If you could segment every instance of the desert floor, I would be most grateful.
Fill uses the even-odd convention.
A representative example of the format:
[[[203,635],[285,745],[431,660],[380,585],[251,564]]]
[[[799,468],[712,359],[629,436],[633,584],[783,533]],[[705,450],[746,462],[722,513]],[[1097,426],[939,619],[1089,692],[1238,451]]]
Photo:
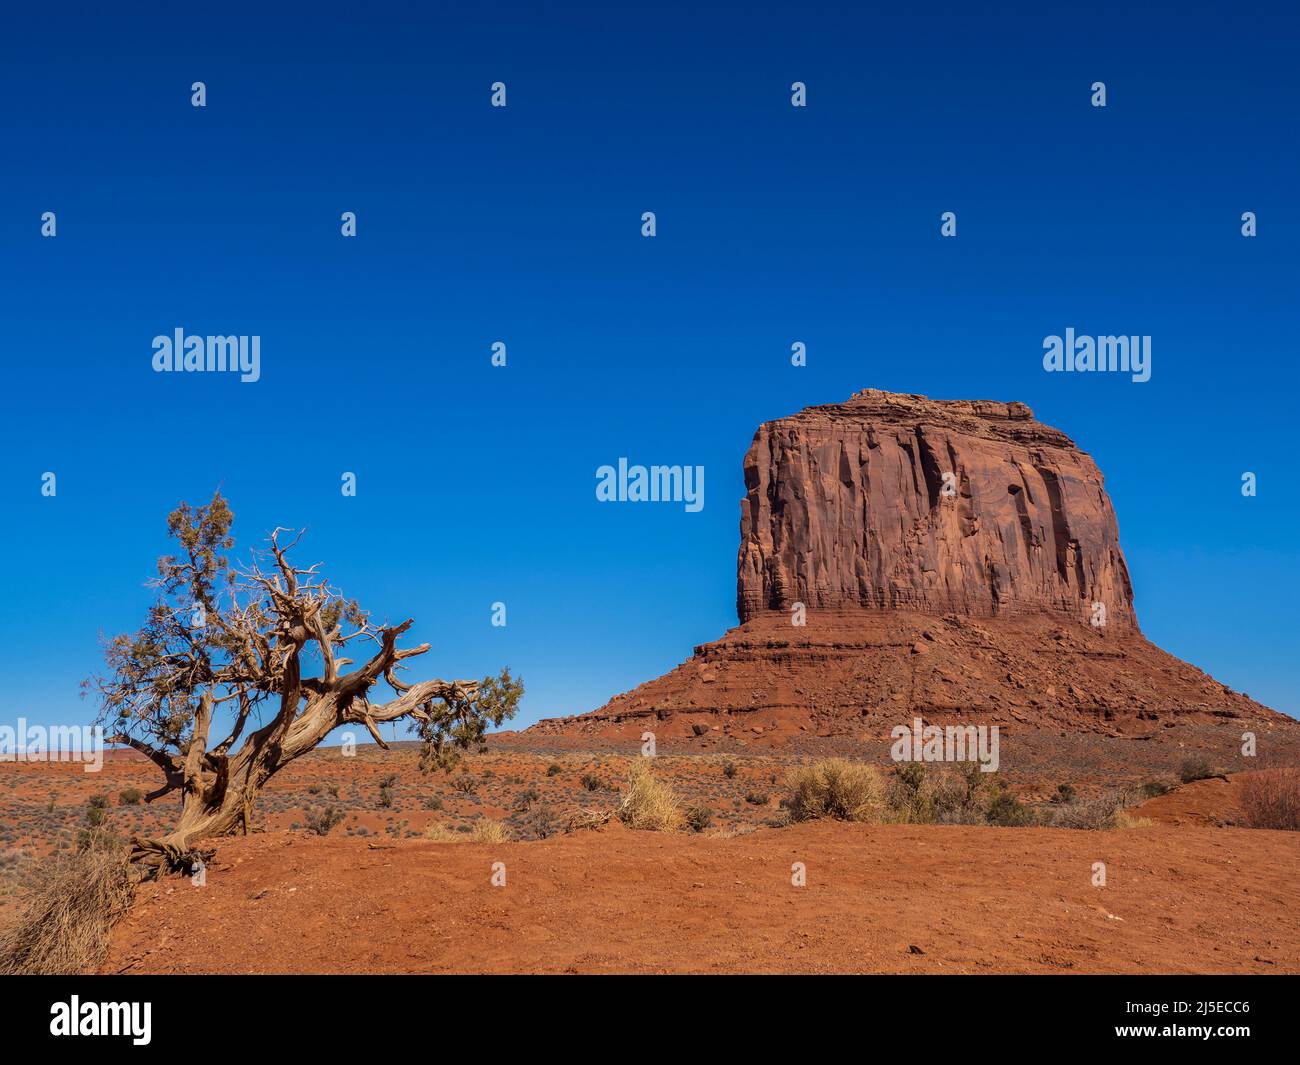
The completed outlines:
[[[615,822],[598,830],[563,831],[574,815],[614,809],[636,749],[539,745],[526,735],[497,737],[450,775],[420,773],[415,746],[317,750],[276,775],[259,798],[254,836],[219,840],[203,888],[179,877],[141,887],[133,912],[117,927],[105,972],[1300,972],[1300,834],[1242,828],[1237,794],[1241,773],[1265,761],[1238,758],[1239,728],[1178,727],[1143,741],[1029,731],[1004,740],[1002,781],[1024,801],[1047,810],[1060,783],[1084,796],[1161,781],[1175,788],[1130,810],[1140,827],[1103,831],[946,825],[784,824],[787,770],[823,750],[745,748],[659,751],[654,771],[688,805],[707,808],[711,824],[702,834],[633,832]],[[70,852],[95,796],[107,801],[108,828],[123,838],[162,832],[175,817],[174,800],[143,804],[137,795],[158,785],[155,767],[129,751],[90,774],[71,764],[0,764],[0,927],[16,919],[34,871],[52,852]],[[1231,775],[1177,786],[1180,761],[1203,754]],[[1289,732],[1261,744],[1269,764],[1300,764],[1300,751]],[[470,843],[471,828],[483,817],[503,821],[512,842]],[[313,835],[306,824],[331,807],[340,820],[327,836]],[[883,765],[888,745],[844,753]],[[1105,863],[1106,886],[1093,886],[1095,863]],[[806,869],[806,886],[792,885],[794,862]],[[505,886],[493,886],[493,864],[504,863]],[[429,828],[461,843],[427,840]]]
[[[721,838],[634,832],[618,827],[523,843],[488,844],[312,838],[277,832],[225,842],[200,889],[182,879],[143,886],[132,914],[117,929],[103,972],[120,973],[464,973],[983,973],[1300,972],[1300,840],[1295,833],[1159,825],[1112,832],[946,826],[872,826],[825,822]],[[804,863],[807,886],[792,886],[793,863]],[[1091,885],[1096,862],[1106,863],[1106,887]],[[491,885],[495,862],[504,865],[505,886]]]

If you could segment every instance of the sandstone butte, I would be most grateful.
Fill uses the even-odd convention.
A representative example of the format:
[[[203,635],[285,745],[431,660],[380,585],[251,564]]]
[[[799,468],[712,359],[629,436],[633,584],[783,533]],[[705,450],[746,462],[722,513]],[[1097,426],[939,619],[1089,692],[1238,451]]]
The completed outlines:
[[[543,720],[528,733],[637,738],[648,729],[661,739],[700,740],[724,735],[778,745],[796,735],[885,737],[899,723],[983,724],[1134,736],[1181,722],[1239,722],[1294,728],[1296,722],[1232,690],[1146,640],[1139,627],[1115,513],[1094,460],[1063,433],[1039,422],[1022,402],[942,401],[867,389],[838,404],[813,407],[759,426],[745,459],[737,583],[738,627],[696,649],[688,662],[585,715]]]

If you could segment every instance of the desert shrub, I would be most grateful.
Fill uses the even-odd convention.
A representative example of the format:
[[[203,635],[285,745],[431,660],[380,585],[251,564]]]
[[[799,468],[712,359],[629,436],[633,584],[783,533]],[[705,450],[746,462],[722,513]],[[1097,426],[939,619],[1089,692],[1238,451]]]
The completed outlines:
[[[462,841],[462,836],[441,823],[430,823],[424,830],[423,837],[427,840],[435,842],[458,842]]]
[[[598,791],[603,785],[602,780],[593,774],[588,773],[581,776],[581,782],[584,788],[589,791]]]
[[[106,953],[111,927],[130,907],[139,875],[122,847],[108,849],[91,847],[69,856],[50,859],[41,866],[21,917],[0,938],[0,975],[75,975],[93,973]]]
[[[722,771],[724,775],[727,779],[734,779],[736,776],[738,771],[734,762],[729,761],[724,764]]]
[[[989,824],[1001,827],[1024,827],[1033,825],[1036,821],[1033,810],[1022,802],[1008,790],[1002,787],[990,800],[986,808],[985,815]]]
[[[424,809],[431,811],[438,811],[443,809],[444,804],[440,796],[432,795],[425,798],[422,802]]]
[[[476,782],[472,775],[466,772],[460,774],[451,781],[452,787],[463,794],[467,795],[474,791],[476,786]]]
[[[130,787],[119,792],[118,800],[120,805],[126,806],[140,804],[143,798],[143,792],[139,789],[134,787]]]
[[[682,814],[676,797],[671,788],[654,777],[649,759],[637,758],[632,763],[627,788],[622,797],[617,812],[619,819],[631,829],[652,831],[674,831],[682,825]]]
[[[788,802],[791,821],[806,821],[829,817],[841,820],[856,821],[880,820],[883,792],[879,775],[873,767],[839,758],[829,758],[799,767],[791,772],[789,782],[792,792]]]
[[[700,834],[712,826],[712,815],[710,810],[706,807],[695,805],[686,808],[683,812],[684,823],[689,831]]]
[[[977,761],[964,761],[934,777],[930,790],[930,796],[934,812],[934,820],[948,824],[986,824],[983,796],[989,783],[989,775],[984,773]]]
[[[540,798],[540,794],[536,788],[530,787],[516,796],[515,801],[515,809],[519,811],[528,811]]]
[[[1168,793],[1173,790],[1174,785],[1164,779],[1158,779],[1144,783],[1141,787],[1141,792],[1144,798],[1154,798]]]
[[[1058,784],[1056,793],[1052,796],[1051,801],[1055,803],[1070,803],[1074,801],[1077,793],[1073,785],[1066,783]]]
[[[379,789],[378,805],[382,808],[392,808],[394,805],[394,793],[392,787],[381,785]]]
[[[1126,796],[1122,791],[1113,790],[1091,799],[1062,803],[1052,810],[1050,823],[1054,827],[1087,830],[1103,830],[1119,827],[1118,818],[1127,803]]]
[[[745,801],[753,805],[764,806],[768,805],[769,801],[769,795],[765,792],[749,791],[745,796]]]
[[[894,776],[902,786],[914,793],[918,793],[924,784],[926,773],[924,764],[916,761],[906,761],[895,764]]]
[[[1240,801],[1246,826],[1253,828],[1275,829],[1295,831],[1300,830],[1300,769],[1294,768],[1264,770],[1243,775],[1240,779]]]
[[[321,785],[313,783],[307,786],[306,790],[309,795],[317,795],[322,791]]]
[[[891,819],[903,823],[930,823],[936,820],[936,806],[930,789],[926,789],[926,770],[923,763],[910,761],[897,763],[886,789],[886,802],[891,812]]]
[[[471,841],[478,843],[490,843],[494,844],[508,841],[509,837],[504,825],[499,821],[484,817],[474,821],[469,833]]]
[[[1182,783],[1186,784],[1196,781],[1213,777],[1219,774],[1204,755],[1194,755],[1188,757],[1181,763],[1178,776]]]
[[[551,777],[556,776],[562,772],[562,767],[557,763],[551,763],[546,770],[546,776]]]
[[[1120,830],[1125,830],[1152,826],[1154,822],[1150,819],[1132,815],[1125,810],[1121,809],[1115,815],[1113,827]]]
[[[398,779],[398,774],[394,773],[384,775],[379,782],[379,788],[392,788],[396,783]]]
[[[609,823],[613,815],[610,811],[579,811],[570,815],[563,828],[564,832],[570,833],[583,830],[596,830],[602,828]]]
[[[543,805],[532,808],[523,816],[513,819],[515,830],[515,838],[526,841],[546,839],[561,832],[561,825],[549,807]]]
[[[108,826],[109,801],[107,795],[94,795],[87,802],[83,822],[77,837],[77,850],[81,851],[114,849],[119,843]]]
[[[329,805],[316,812],[304,811],[307,815],[305,823],[308,831],[319,836],[326,836],[338,824],[344,820],[345,814],[340,808]]]

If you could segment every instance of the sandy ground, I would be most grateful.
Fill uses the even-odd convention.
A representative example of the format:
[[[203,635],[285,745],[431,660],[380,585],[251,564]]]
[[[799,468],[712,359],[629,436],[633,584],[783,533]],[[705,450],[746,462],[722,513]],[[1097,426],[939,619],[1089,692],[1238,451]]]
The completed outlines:
[[[1300,972],[1300,836],[1294,833],[1162,824],[1111,832],[945,826],[870,826],[828,822],[721,837],[637,833],[616,827],[524,843],[488,844],[326,837],[280,832],[223,841],[202,888],[181,879],[143,886],[132,914],[117,927],[103,972],[216,973],[664,973],[1171,973]],[[806,887],[790,882],[796,861],[806,866]],[[1106,865],[1106,887],[1091,885],[1097,861]],[[504,863],[506,884],[492,886],[493,863]]]

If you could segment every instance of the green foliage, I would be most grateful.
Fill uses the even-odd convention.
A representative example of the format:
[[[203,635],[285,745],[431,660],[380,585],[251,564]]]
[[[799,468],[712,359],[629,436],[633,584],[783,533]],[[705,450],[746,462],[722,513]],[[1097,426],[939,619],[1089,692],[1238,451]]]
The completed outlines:
[[[463,750],[481,745],[488,728],[497,727],[516,714],[524,689],[522,680],[513,676],[507,666],[497,677],[486,677],[478,683],[476,693],[466,698],[442,698],[427,708],[427,719],[415,723],[415,729],[423,743],[420,759],[420,768],[427,772],[435,770],[449,771],[457,765]]]
[[[243,640],[221,623],[236,576],[226,553],[235,544],[230,534],[234,514],[218,491],[207,505],[195,507],[183,502],[168,516],[167,529],[182,551],[158,558],[156,579],[150,583],[160,594],[137,633],[120,635],[107,642],[104,652],[110,676],[82,682],[83,694],[95,687],[102,699],[101,721],[112,729],[132,732],[163,748],[182,754],[187,748],[199,688],[210,687],[224,666],[250,653]]]

